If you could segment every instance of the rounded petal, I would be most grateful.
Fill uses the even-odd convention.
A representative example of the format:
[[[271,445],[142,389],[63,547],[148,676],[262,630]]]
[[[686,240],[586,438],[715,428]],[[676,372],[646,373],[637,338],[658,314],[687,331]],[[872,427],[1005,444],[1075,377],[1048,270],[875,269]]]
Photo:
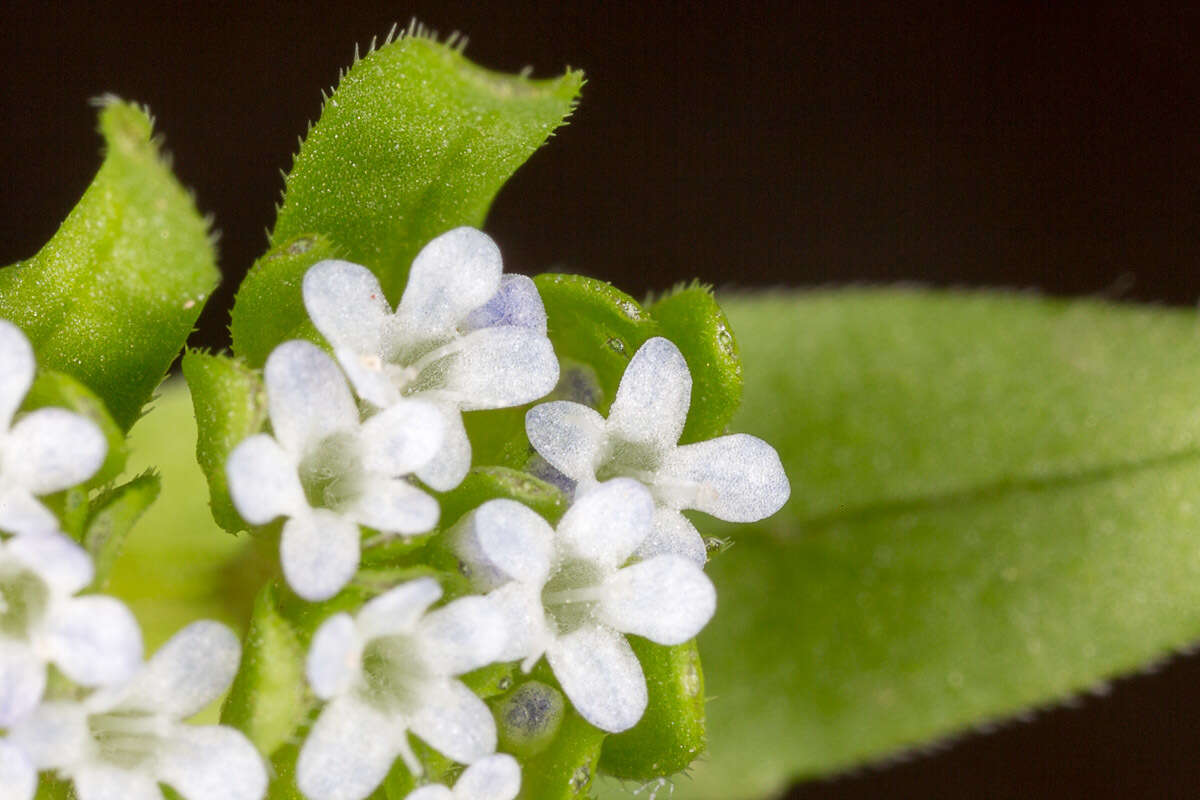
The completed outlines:
[[[446,369],[442,386],[456,397],[459,407],[465,410],[494,409],[520,405],[542,398],[553,390],[559,379],[559,364],[550,341],[545,335],[516,327],[497,327],[476,330],[461,338],[453,352],[441,361],[435,362],[429,369]]]
[[[380,356],[373,353],[361,353],[349,348],[336,348],[335,355],[357,395],[377,408],[386,408],[401,399],[400,391],[392,381]]]
[[[356,426],[359,418],[357,408],[339,366],[323,351],[308,341],[292,340],[277,346],[267,359],[264,372],[271,424],[278,442],[297,459],[310,446],[335,431]]]
[[[103,463],[107,452],[107,441],[97,425],[82,415],[60,408],[42,408],[26,414],[12,428],[4,445],[6,454],[5,479],[17,483],[36,495],[47,494],[81,484],[94,475]]]
[[[422,691],[421,704],[414,714],[411,723],[412,731],[437,751],[459,763],[471,763],[495,751],[497,737],[494,719],[487,705],[459,681],[451,680],[440,684],[427,684]]]
[[[655,509],[653,527],[651,533],[636,550],[635,555],[642,560],[665,554],[681,555],[701,567],[707,562],[707,550],[704,540],[693,524],[676,509],[659,506]]]
[[[547,332],[547,317],[542,300],[533,281],[526,276],[517,274],[502,275],[498,290],[486,303],[470,313],[462,327],[469,330],[491,327],[507,326],[523,328],[545,336]]]
[[[241,648],[237,637],[226,625],[210,620],[202,620],[190,624],[171,637],[153,656],[123,694],[119,707],[160,711],[175,717],[185,718],[198,712],[228,689],[239,666]]]
[[[309,601],[324,600],[336,594],[353,576],[357,570],[360,558],[360,530],[354,522],[326,509],[317,509],[289,519],[283,528],[280,545],[281,565],[289,586],[300,596]]]
[[[55,532],[46,534],[22,536],[12,540],[2,547],[8,554],[17,559],[34,571],[49,585],[62,595],[72,595],[91,583],[94,573],[92,560],[85,550],[69,538],[59,533]]]
[[[647,688],[641,666],[625,638],[615,631],[597,626],[584,626],[554,641],[547,650],[547,659],[555,675],[575,709],[590,723],[603,730],[613,733],[624,731],[636,724],[644,712],[648,701]]]
[[[498,291],[502,270],[502,259],[498,247],[485,233],[469,227],[460,227],[443,234],[429,242],[417,255],[410,270],[408,282],[397,311],[397,316],[405,328],[429,336],[452,330],[473,310],[485,304]]]
[[[0,728],[9,727],[34,709],[42,699],[46,681],[46,668],[44,662],[25,643],[3,638],[0,642]]]
[[[440,410],[433,404],[418,400],[400,400],[367,420],[361,427],[362,461],[365,471],[388,476],[400,476],[412,473],[432,460],[442,445],[446,423]]]
[[[246,439],[236,446],[226,462],[226,475],[231,498],[240,515],[251,525],[262,525],[279,516],[291,516],[299,513],[308,506],[297,472],[297,461],[278,444],[275,439],[265,434],[257,434]]]
[[[163,796],[154,777],[148,773],[136,770],[127,770],[96,760],[90,760],[86,765],[75,770],[73,776],[76,800],[163,800]]]
[[[557,532],[563,545],[576,556],[612,568],[621,566],[650,533],[653,522],[654,502],[648,490],[637,481],[627,478],[617,478],[599,485],[576,500],[560,521]]]
[[[383,781],[400,748],[396,740],[404,731],[397,731],[391,719],[349,695],[335,698],[323,709],[302,747],[296,767],[296,783],[308,800],[363,800]]]
[[[42,704],[29,714],[10,727],[8,740],[21,751],[36,769],[42,770],[62,767],[74,764],[86,757],[92,744],[87,724],[87,712],[80,703],[51,701]]]
[[[661,555],[621,569],[606,579],[600,608],[601,620],[618,631],[639,635],[659,644],[668,645],[680,644],[694,637],[708,622],[715,612],[716,592],[712,582],[694,562],[678,555]]]
[[[778,511],[790,496],[790,486],[777,452],[763,440],[747,434],[736,434],[679,447],[667,456],[660,471],[663,477],[696,487],[679,507],[696,509],[724,520],[736,522],[751,522],[763,519]]]
[[[456,600],[439,609],[429,612],[417,624],[417,635],[422,643],[421,655],[436,673],[446,675],[458,675],[494,662],[506,643],[508,633],[504,618],[489,598],[479,596],[467,596]]]
[[[443,785],[439,784],[432,784],[417,788],[405,796],[404,800],[455,800],[455,795],[450,789]]]
[[[58,519],[30,494],[28,490],[22,486],[13,485],[6,488],[0,488],[0,531],[18,534],[28,534],[32,535],[56,532],[59,527]]]
[[[4,800],[33,800],[37,782],[37,775],[34,767],[20,750],[0,739],[0,797]]]
[[[54,605],[38,632],[39,643],[49,659],[55,663],[67,677],[84,686],[103,686],[121,683],[131,678],[142,664],[143,650],[141,631],[134,616],[124,604],[114,598],[102,595],[89,595],[67,599]]]
[[[464,531],[465,537],[473,534],[480,555],[489,564],[497,568],[509,578],[523,583],[541,585],[545,582],[550,570],[554,552],[553,545],[554,531],[542,517],[531,509],[515,501],[507,499],[496,499],[483,504],[470,516],[469,531]]]
[[[495,754],[476,762],[468,767],[459,778],[454,787],[454,795],[457,800],[513,800],[521,789],[521,771],[518,762],[509,754]]]
[[[175,790],[187,800],[258,800],[265,795],[267,784],[267,773],[262,759],[253,745],[241,732],[223,725],[208,725],[204,726],[178,725],[173,730],[169,741],[157,760],[157,777]]]
[[[362,641],[352,617],[346,613],[338,613],[324,621],[314,634],[306,660],[306,677],[315,694],[322,699],[329,699],[344,692],[348,689],[358,672],[360,664]]]
[[[604,418],[595,410],[581,404],[565,401],[556,401],[537,405],[527,412],[525,420],[526,432],[533,447],[551,465],[570,478],[576,481],[594,478],[597,459],[604,448],[607,436]]]
[[[431,604],[441,597],[442,589],[434,578],[424,577],[404,583],[367,602],[357,614],[356,623],[363,638],[367,639],[391,634],[411,632]]]
[[[19,328],[6,320],[0,319],[0,431],[7,430],[14,414],[31,386],[35,371],[35,360],[32,348],[28,340]]]
[[[534,588],[512,581],[491,592],[487,595],[503,618],[506,632],[505,643],[495,660],[500,663],[541,656],[550,637],[547,626],[545,610],[541,601],[540,586]]]
[[[378,354],[381,350],[381,335],[385,321],[392,312],[377,278],[368,268],[351,262],[339,260],[325,260],[313,265],[306,273],[302,282],[303,301],[310,318],[317,329],[337,349],[348,349],[361,354]]]
[[[361,494],[353,503],[342,511],[359,523],[386,533],[415,534],[429,531],[437,524],[440,508],[436,500],[428,494],[405,480],[399,478],[377,479],[364,481]]]
[[[661,337],[655,337],[646,341],[631,360],[620,382],[608,419],[610,429],[626,441],[652,444],[663,450],[676,444],[682,432],[690,405],[692,381],[687,364],[678,348],[670,341]]]
[[[443,444],[431,461],[416,471],[417,477],[431,488],[440,492],[448,491],[458,486],[465,477],[471,466],[471,446],[459,410],[453,405],[448,404],[439,406],[443,415]]]

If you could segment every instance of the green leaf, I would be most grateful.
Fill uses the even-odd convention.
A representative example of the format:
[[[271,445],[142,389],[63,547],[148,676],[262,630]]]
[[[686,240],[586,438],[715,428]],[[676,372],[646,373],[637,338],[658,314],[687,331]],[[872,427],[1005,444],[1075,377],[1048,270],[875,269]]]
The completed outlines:
[[[696,765],[694,780],[678,782],[675,797],[744,798],[771,796],[796,778],[828,774],[1071,695],[1155,661],[1200,639],[1200,506],[1195,499],[1200,480],[1200,338],[1195,313],[991,293],[944,293],[878,290],[742,298],[724,303],[743,350],[747,402],[732,426],[764,437],[779,449],[792,483],[792,500],[774,519],[751,526],[700,525],[736,537],[735,545],[708,565],[719,595],[717,615],[699,638],[708,686],[710,753]]]
[[[127,456],[127,447],[124,433],[112,418],[99,397],[76,379],[66,374],[47,369],[39,369],[32,385],[23,402],[22,408],[26,411],[44,407],[62,407],[83,415],[95,423],[104,435],[108,446],[105,462],[94,477],[86,483],[85,487],[100,486],[112,480],[122,472]]]
[[[106,145],[105,159],[92,183],[50,242],[33,258],[0,271],[0,316],[19,325],[31,340],[41,366],[76,378],[101,397],[121,429],[128,430],[176,357],[219,278],[208,228],[185,189],[175,181],[152,136],[152,121],[142,109],[110,98],[105,100],[98,119]]]
[[[492,72],[472,64],[453,46],[410,33],[366,55],[347,71],[303,142],[286,181],[283,203],[271,239],[273,246],[313,232],[330,237],[348,259],[374,269],[390,301],[398,302],[411,262],[424,243],[460,224],[480,227],[499,188],[571,113],[583,80],[580,72],[569,72],[553,80],[537,80]]]
[[[159,495],[161,488],[160,476],[152,471],[147,471],[126,483],[108,490],[92,501],[82,543],[92,557],[95,568],[94,587],[101,590],[105,588],[110,574],[127,536],[135,524]]]
[[[238,360],[225,356],[189,350],[183,357],[182,368],[191,393],[198,433],[195,450],[196,458],[207,479],[212,516],[222,528],[234,534],[248,527],[234,507],[229,492],[225,468],[225,463],[231,451],[243,440],[259,432],[265,422],[267,413],[265,392],[259,375]]]

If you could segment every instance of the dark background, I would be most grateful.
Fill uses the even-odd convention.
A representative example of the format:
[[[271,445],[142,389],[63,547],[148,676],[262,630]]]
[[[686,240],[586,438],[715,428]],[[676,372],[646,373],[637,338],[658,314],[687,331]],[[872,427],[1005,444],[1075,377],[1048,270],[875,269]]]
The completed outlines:
[[[261,250],[296,139],[358,44],[416,16],[435,30],[469,34],[468,56],[489,67],[548,76],[568,65],[585,69],[590,79],[575,117],[501,192],[488,224],[513,271],[571,270],[603,277],[636,295],[696,276],[722,287],[911,281],[937,285],[999,285],[1192,306],[1200,295],[1200,12],[1183,4],[1091,6],[1056,10],[1018,4],[906,7],[839,3],[736,6],[581,4],[534,6],[397,0],[384,3],[194,4],[76,3],[0,11],[0,175],[0,264],[30,256],[50,236],[86,186],[99,161],[91,97],[110,91],[151,105],[183,181],[195,190],[201,210],[216,215],[225,283],[203,316],[197,343],[222,346],[232,288]],[[1194,795],[1200,787],[1200,659],[1189,656],[1156,674],[1119,681],[1111,694],[899,763],[796,789],[793,798],[936,797]]]

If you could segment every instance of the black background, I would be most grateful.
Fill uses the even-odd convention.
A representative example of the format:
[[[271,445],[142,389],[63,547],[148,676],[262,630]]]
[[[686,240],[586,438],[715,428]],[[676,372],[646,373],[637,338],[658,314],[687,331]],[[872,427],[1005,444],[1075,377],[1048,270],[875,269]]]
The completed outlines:
[[[458,29],[470,37],[467,55],[489,67],[547,76],[567,65],[584,68],[590,79],[575,117],[501,192],[488,223],[512,271],[570,270],[604,277],[636,296],[695,276],[722,287],[911,281],[936,285],[996,285],[1192,306],[1200,295],[1200,15],[1187,4],[1100,4],[1058,9],[1023,4],[967,5],[757,4],[745,7],[667,3],[649,7],[595,2],[539,6],[398,1],[385,3],[193,4],[57,4],[0,11],[0,175],[0,264],[33,255],[69,210],[99,164],[91,97],[110,91],[152,106],[180,177],[217,221],[225,283],[203,316],[196,343],[222,346],[232,287],[261,250],[297,136],[319,111],[320,95],[361,44],[414,16],[445,34]],[[1177,659],[1156,675],[1118,681],[1111,695],[960,741],[938,752],[794,790],[793,798],[978,797],[1193,796],[1200,787],[1200,658]]]

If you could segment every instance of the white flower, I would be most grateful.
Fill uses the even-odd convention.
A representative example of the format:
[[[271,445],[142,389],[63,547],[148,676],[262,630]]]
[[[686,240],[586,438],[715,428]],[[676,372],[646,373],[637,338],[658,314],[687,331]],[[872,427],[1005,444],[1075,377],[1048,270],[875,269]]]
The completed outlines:
[[[634,726],[646,708],[647,690],[641,667],[623,634],[631,633],[668,646],[692,639],[714,615],[716,596],[712,583],[697,564],[679,555],[663,554],[624,566],[651,530],[654,502],[646,489],[634,480],[618,477],[576,500],[555,530],[533,511],[514,501],[502,499],[487,502],[463,519],[453,533],[456,549],[480,590],[485,590],[508,619],[509,639],[498,660],[523,659],[526,671],[544,654],[569,700],[588,722],[611,733]]]
[[[419,788],[408,794],[404,800],[513,800],[520,790],[521,776],[519,764],[512,756],[505,754],[496,754],[474,763],[463,772],[452,789],[439,785],[430,785]]]
[[[72,781],[78,800],[163,800],[157,783],[167,784],[187,800],[256,800],[264,795],[267,782],[266,768],[254,747],[238,730],[220,725],[194,726],[179,721],[200,711],[227,689],[237,669],[241,649],[232,631],[219,623],[203,621],[187,626],[166,643],[132,680],[118,688],[99,690],[81,701],[46,702],[10,729],[9,743],[21,750],[38,769],[51,770]]]
[[[446,420],[446,440],[437,458],[416,472],[419,478],[438,492],[457,487],[470,467],[471,450],[460,411],[511,407],[548,395],[558,381],[558,363],[546,333],[546,312],[532,280],[520,275],[502,275],[501,253],[491,239],[478,230],[463,227],[449,231],[427,244],[414,260],[400,304],[393,314],[376,277],[365,267],[335,259],[315,264],[303,278],[303,298],[311,320],[330,343],[359,396],[378,408],[387,408],[403,397],[419,397],[437,405]]]
[[[52,662],[70,679],[84,686],[109,685],[127,680],[142,662],[142,636],[132,613],[116,599],[100,595],[72,596],[90,583],[94,574],[91,560],[81,548],[59,533],[17,537],[0,544],[0,729],[11,725],[38,705],[46,685],[46,662]]]
[[[83,416],[61,408],[43,408],[27,413],[13,424],[15,414],[32,384],[35,368],[33,349],[20,329],[5,320],[0,320],[0,530],[16,534],[57,531],[59,521],[35,497],[81,484],[96,473],[104,462],[108,446],[104,435],[92,421]]]
[[[487,705],[454,677],[494,661],[505,640],[504,620],[490,602],[481,597],[465,597],[426,614],[428,607],[442,595],[435,580],[425,577],[401,585],[366,603],[354,618],[343,612],[328,618],[315,633],[307,660],[307,678],[317,696],[327,701],[303,746],[297,764],[297,785],[309,800],[362,800],[384,779],[398,754],[415,775],[422,769],[407,740],[410,731],[455,762],[471,763],[495,751],[496,727]]]
[[[727,521],[748,522],[765,518],[783,507],[791,491],[777,452],[763,440],[746,434],[734,434],[683,446],[678,445],[690,405],[692,382],[687,365],[677,346],[662,337],[651,338],[637,351],[624,373],[607,419],[587,406],[561,400],[534,406],[526,415],[526,431],[533,446],[548,463],[576,483],[576,497],[593,489],[597,483],[618,476],[633,477],[650,489],[656,503],[654,531],[637,553],[645,558],[660,553],[677,553],[703,565],[707,559],[704,543],[695,527],[679,511],[693,508]]]
[[[23,752],[3,739],[0,739],[0,797],[4,800],[33,800],[37,784],[36,769]]]
[[[437,523],[438,502],[403,478],[429,462],[441,444],[443,425],[439,410],[424,401],[404,400],[361,423],[357,407],[338,365],[314,344],[291,340],[274,349],[265,366],[265,382],[273,437],[261,433],[238,444],[225,464],[232,500],[245,521],[258,526],[281,516],[287,517],[280,544],[282,568],[289,584],[301,596],[313,601],[331,597],[349,581],[360,563],[360,524],[383,532],[410,535],[430,530]]]

